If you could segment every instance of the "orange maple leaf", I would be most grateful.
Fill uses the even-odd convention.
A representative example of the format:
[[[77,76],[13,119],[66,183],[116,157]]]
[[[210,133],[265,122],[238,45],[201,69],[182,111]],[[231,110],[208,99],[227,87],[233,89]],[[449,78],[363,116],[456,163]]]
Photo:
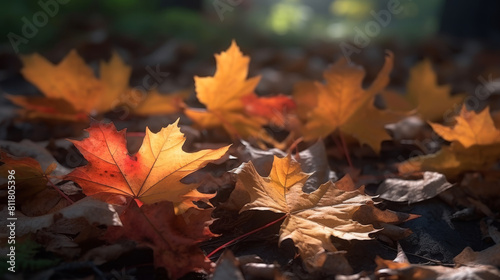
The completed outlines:
[[[89,137],[81,141],[71,140],[88,162],[86,166],[78,167],[65,177],[79,184],[86,195],[104,194],[112,196],[103,198],[106,201],[112,201],[119,195],[136,199],[144,203],[149,204],[161,201],[170,201],[176,203],[176,210],[181,212],[190,207],[195,207],[192,201],[200,199],[206,201],[214,195],[200,193],[196,190],[197,184],[184,184],[179,181],[189,174],[203,167],[210,162],[221,158],[230,146],[212,150],[208,149],[192,153],[187,153],[182,150],[185,139],[178,126],[178,120],[155,134],[148,129],[142,145],[135,155],[129,155],[126,147],[125,130],[117,131],[113,124],[93,123],[88,130]]]
[[[372,225],[364,225],[352,219],[354,214],[361,206],[371,201],[371,197],[356,191],[346,191],[339,189],[331,180],[323,184],[316,190],[310,193],[303,193],[302,188],[310,174],[303,173],[299,163],[294,161],[289,154],[286,158],[274,157],[273,167],[269,177],[261,177],[251,162],[245,164],[238,176],[237,184],[244,188],[249,193],[251,201],[244,206],[240,211],[255,210],[267,210],[287,215],[281,226],[279,243],[288,238],[292,239],[308,268],[312,269],[321,267],[326,259],[326,251],[337,251],[330,239],[331,235],[344,239],[370,239],[369,234],[376,231]]]
[[[306,141],[326,137],[337,129],[355,137],[362,143],[366,143],[378,153],[380,149],[380,143],[384,140],[389,140],[390,136],[386,132],[384,126],[398,120],[400,116],[389,111],[377,109],[373,104],[375,95],[383,89],[388,83],[393,64],[393,55],[389,52],[385,60],[385,64],[369,88],[365,90],[361,86],[365,71],[360,67],[349,64],[345,58],[339,60],[324,72],[325,84],[317,82],[302,82],[295,87],[293,95],[296,103],[299,117],[303,122],[300,132]]]
[[[448,110],[461,103],[464,98],[463,94],[460,95],[450,96],[451,88],[449,85],[438,85],[436,74],[433,69],[430,60],[426,59],[411,68],[409,80],[407,84],[407,95],[401,95],[395,92],[391,92],[387,91],[382,94],[386,102],[388,108],[395,110],[408,109],[416,108],[418,113],[424,120],[433,121],[441,120]]]
[[[38,54],[29,55],[20,57],[24,66],[21,71],[24,78],[33,84],[44,94],[46,98],[33,98],[21,96],[8,96],[12,102],[24,108],[26,117],[31,118],[42,118],[78,121],[86,120],[89,115],[96,115],[110,110],[120,104],[120,97],[129,91],[128,82],[131,70],[115,52],[109,62],[100,62],[100,79],[96,78],[92,69],[86,65],[82,58],[73,49],[57,66]]]
[[[206,110],[190,108],[185,110],[186,115],[198,125],[205,128],[223,127],[232,137],[243,138],[252,137],[272,143],[272,138],[263,130],[262,126],[272,121],[282,122],[282,110],[293,106],[291,101],[282,96],[271,99],[261,99],[255,95],[254,91],[261,77],[259,76],[247,79],[250,58],[242,54],[234,39],[228,50],[216,56],[217,71],[213,77],[195,77],[196,90],[199,101],[206,106]]]
[[[208,228],[212,221],[211,216],[212,209],[205,209],[201,210],[191,208],[181,215],[175,215],[173,204],[169,202],[160,202],[155,204],[145,205],[140,208],[133,202],[120,216],[123,227],[114,226],[108,228],[104,237],[107,241],[115,243],[117,240],[124,239],[134,240],[140,245],[144,245],[153,249],[155,266],[160,267],[165,267],[169,275],[169,279],[176,279],[191,271],[204,272],[210,272],[212,268],[210,260],[207,259],[201,250],[197,245],[200,242],[215,236]]]
[[[491,117],[488,107],[481,112],[476,114],[474,111],[468,111],[464,105],[459,115],[455,117],[456,124],[452,127],[448,127],[434,123],[429,123],[438,135],[451,142],[450,146],[445,146],[437,153],[409,159],[409,160],[399,164],[398,168],[401,173],[409,173],[417,171],[435,171],[443,173],[448,177],[453,177],[466,170],[483,170],[488,168],[500,158],[500,130],[497,129]]]

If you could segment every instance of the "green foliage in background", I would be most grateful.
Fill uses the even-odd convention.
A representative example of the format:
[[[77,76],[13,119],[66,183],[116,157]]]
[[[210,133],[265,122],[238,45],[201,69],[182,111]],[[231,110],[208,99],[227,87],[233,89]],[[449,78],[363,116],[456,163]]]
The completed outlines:
[[[226,3],[236,3],[227,10],[222,18],[217,13],[215,5],[216,1],[208,0],[203,1],[203,11],[190,10],[171,5],[181,2],[156,0],[67,0],[67,4],[59,4],[57,15],[49,17],[48,24],[39,28],[36,36],[28,39],[29,43],[19,45],[20,52],[24,53],[49,49],[61,41],[73,37],[80,41],[91,40],[86,37],[93,29],[106,31],[113,35],[123,36],[152,45],[167,38],[176,38],[204,45],[217,45],[236,37],[243,45],[259,43],[251,40],[257,36],[279,44],[302,44],[315,39],[338,41],[352,38],[355,27],[363,28],[365,23],[373,20],[372,11],[377,12],[386,7],[389,0],[329,0],[317,1],[295,0],[273,0],[234,1]],[[388,35],[404,39],[419,39],[435,32],[437,28],[439,9],[443,0],[424,0],[420,1],[398,0],[404,8],[402,13],[394,15],[389,26],[383,27],[377,39],[382,39]],[[35,14],[43,10],[39,3],[57,2],[58,0],[22,0],[18,1],[4,1],[0,3],[1,30],[3,47],[11,48],[7,34],[12,33],[23,37],[22,29],[25,20],[32,22]]]

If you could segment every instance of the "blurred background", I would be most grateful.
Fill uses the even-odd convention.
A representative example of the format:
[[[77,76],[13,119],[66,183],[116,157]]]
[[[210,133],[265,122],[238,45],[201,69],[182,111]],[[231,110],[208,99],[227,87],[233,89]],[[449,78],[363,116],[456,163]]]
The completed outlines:
[[[356,35],[355,27],[363,30],[365,25],[376,18],[373,14],[385,10],[390,6],[397,7],[389,20],[372,39],[379,41],[391,38],[410,43],[440,34],[488,40],[494,43],[500,43],[500,20],[498,16],[500,3],[494,0],[468,1],[422,0],[418,1],[404,0],[208,0],[106,0],[102,1],[64,0],[51,0],[2,2],[0,7],[2,42],[2,48],[9,48],[9,32],[28,39],[29,43],[21,43],[18,50],[22,53],[44,50],[58,44],[67,44],[75,48],[80,43],[95,44],[102,43],[109,39],[136,40],[147,46],[151,46],[167,38],[176,38],[204,44],[210,49],[219,42],[225,43],[234,37],[246,44],[259,43],[258,39],[280,44],[304,44],[312,40],[336,41],[350,39]],[[38,31],[32,38],[22,30],[27,21],[31,22]]]
[[[108,58],[112,50],[117,50],[134,69],[132,84],[146,74],[146,66],[157,67],[170,74],[160,85],[160,90],[169,91],[193,85],[192,75],[211,75],[214,70],[213,54],[226,49],[232,39],[236,40],[246,54],[252,56],[251,75],[262,74],[263,80],[258,89],[260,94],[281,93],[289,94],[294,82],[303,79],[320,79],[324,68],[342,55],[367,68],[368,80],[381,68],[385,49],[389,49],[396,53],[396,64],[392,82],[392,86],[403,86],[407,78],[407,70],[423,57],[429,57],[438,69],[440,82],[453,84],[454,91],[468,91],[477,84],[477,76],[482,74],[498,76],[500,36],[500,1],[492,0],[469,1],[465,0],[272,0],[101,0],[50,0],[28,1],[1,1],[0,89],[13,93],[30,90],[17,88],[18,72],[21,66],[18,55],[39,52],[56,63],[72,49],[76,49],[89,62]]]

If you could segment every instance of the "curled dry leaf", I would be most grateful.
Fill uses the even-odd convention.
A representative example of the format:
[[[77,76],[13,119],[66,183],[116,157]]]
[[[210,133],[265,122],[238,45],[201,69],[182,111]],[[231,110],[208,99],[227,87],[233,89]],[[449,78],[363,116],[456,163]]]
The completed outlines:
[[[286,214],[280,230],[280,243],[286,239],[291,238],[296,246],[308,269],[321,268],[325,262],[327,251],[335,252],[337,250],[330,240],[331,235],[344,239],[370,239],[369,234],[377,231],[370,225],[364,225],[352,219],[353,214],[363,205],[371,201],[371,197],[360,193],[356,191],[348,192],[340,190],[330,181],[322,185],[316,190],[308,194],[303,192],[302,188],[309,175],[302,172],[299,163],[288,156],[284,158],[275,157],[269,177],[260,177],[251,161],[245,165],[238,177],[238,181],[250,194],[251,202],[246,204],[241,211],[256,210],[266,210]]]
[[[389,201],[414,203],[429,199],[434,197],[453,186],[453,185],[446,181],[446,177],[442,174],[435,172],[424,172],[419,178],[413,179],[407,179],[391,178],[387,179],[381,184],[377,190],[377,194],[382,198]]]
[[[211,215],[212,209],[199,210],[192,208],[189,209],[181,215],[176,215],[174,211],[174,205],[170,202],[161,202],[153,204],[144,205],[140,208],[133,201],[128,208],[120,215],[123,225],[122,227],[110,227],[105,234],[104,239],[112,243],[125,239],[132,240],[141,245],[149,247],[153,249],[155,266],[166,268],[171,278],[176,279],[191,271],[206,272],[210,272],[212,268],[211,262],[205,256],[197,244],[214,236],[210,231],[208,227],[212,222]]]
[[[79,184],[86,195],[111,195],[106,197],[100,196],[106,201],[114,201],[117,195],[135,199],[148,204],[163,201],[173,201],[176,205],[176,211],[181,212],[190,207],[194,207],[193,200],[207,200],[215,195],[198,193],[196,184],[184,184],[179,181],[194,171],[203,167],[210,162],[220,158],[228,151],[229,146],[213,150],[208,149],[192,153],[187,153],[182,150],[185,139],[178,126],[178,120],[155,134],[148,129],[142,145],[138,152],[132,156],[128,153],[126,145],[125,130],[117,131],[113,124],[93,123],[88,130],[90,136],[81,141],[71,140],[86,159],[89,164],[77,168],[65,177]]]
[[[470,247],[466,247],[460,254],[456,256],[453,260],[457,265],[465,265],[469,266],[480,265],[488,265],[500,267],[500,243],[486,249],[482,251],[478,252],[473,251]]]

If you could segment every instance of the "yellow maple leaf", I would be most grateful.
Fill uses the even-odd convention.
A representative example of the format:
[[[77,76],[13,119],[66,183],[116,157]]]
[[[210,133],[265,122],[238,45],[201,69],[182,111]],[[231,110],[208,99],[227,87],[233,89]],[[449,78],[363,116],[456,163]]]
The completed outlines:
[[[113,53],[109,62],[100,62],[100,79],[96,78],[91,68],[87,66],[82,58],[73,49],[59,64],[55,65],[38,54],[22,56],[23,67],[21,72],[25,79],[32,83],[44,94],[44,98],[37,97],[33,98],[21,96],[8,96],[12,102],[24,108],[27,118],[40,118],[74,120],[85,120],[88,115],[94,115],[109,111],[120,104],[120,96],[127,93],[129,77],[132,69],[124,63],[117,53]]]
[[[274,157],[273,166],[269,177],[260,177],[251,161],[245,165],[238,176],[238,183],[250,194],[250,201],[240,211],[255,210],[266,210],[286,214],[281,226],[279,242],[291,238],[298,249],[301,256],[309,269],[319,268],[323,265],[326,258],[326,251],[337,251],[330,239],[331,235],[344,239],[370,239],[369,234],[376,231],[372,225],[364,225],[352,219],[354,213],[362,206],[371,201],[371,197],[356,191],[345,191],[338,188],[330,181],[321,185],[318,189],[310,193],[303,193],[302,187],[310,175],[302,172],[300,164],[288,156],[284,158]]]
[[[264,119],[246,114],[244,105],[242,98],[253,93],[260,79],[260,76],[247,79],[248,73],[249,57],[242,54],[235,41],[233,40],[228,50],[219,54],[215,55],[217,69],[214,77],[201,77],[195,76],[196,93],[199,101],[206,106],[206,110],[189,108],[185,110],[185,114],[198,125],[204,128],[212,128],[222,126],[231,136],[239,138],[253,137],[259,139],[272,142],[271,138],[267,134],[261,127],[268,122]]]
[[[389,52],[385,60],[385,64],[374,81],[368,89],[363,89],[361,85],[366,72],[361,67],[350,64],[344,58],[339,60],[324,72],[325,83],[302,82],[295,87],[293,95],[296,103],[299,117],[304,123],[300,131],[306,141],[325,137],[338,129],[355,137],[362,143],[366,143],[378,153],[380,149],[380,143],[384,140],[389,140],[390,136],[386,133],[384,125],[397,121],[400,117],[392,112],[375,108],[373,103],[375,95],[383,89],[388,83],[393,64],[393,55]]]
[[[434,154],[417,157],[399,164],[398,168],[401,173],[408,173],[418,171],[435,171],[440,172],[450,177],[454,177],[464,171],[471,170],[483,170],[488,168],[500,158],[500,130],[497,129],[491,117],[488,107],[481,112],[476,114],[475,111],[467,111],[464,104],[459,115],[454,118],[456,122],[452,127],[448,127],[434,123],[430,123],[435,132],[445,139],[452,142],[449,146],[444,146],[441,150]]]
[[[448,127],[435,123],[429,123],[432,127],[434,131],[447,141],[456,141],[462,144],[466,148],[476,145],[486,145],[500,143],[500,130],[497,129],[490,114],[489,107],[485,108],[484,110],[477,114],[473,111],[467,111],[464,104],[459,115],[455,117],[456,124],[452,127]]]

